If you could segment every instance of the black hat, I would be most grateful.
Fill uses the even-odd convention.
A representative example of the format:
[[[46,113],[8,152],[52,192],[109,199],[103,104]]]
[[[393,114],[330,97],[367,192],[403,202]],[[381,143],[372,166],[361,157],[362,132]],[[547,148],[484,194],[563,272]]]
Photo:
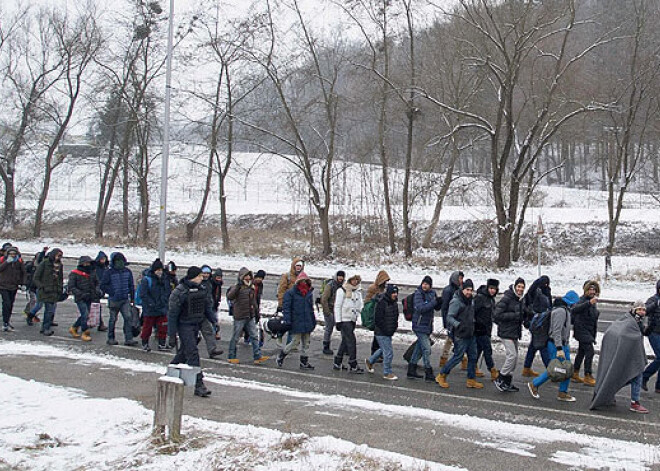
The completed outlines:
[[[433,286],[433,282],[431,277],[427,275],[427,276],[424,277],[422,281],[422,284],[426,283],[430,285],[431,287]]]
[[[474,289],[474,285],[472,280],[468,278],[469,279],[464,280],[463,282],[462,289],[465,289],[470,288]]]
[[[163,270],[164,268],[164,266],[162,262],[158,257],[152,264],[151,266],[151,270],[154,272],[157,270]]]
[[[492,287],[499,288],[499,284],[500,284],[499,280],[495,279],[488,279],[486,283],[487,287]]]
[[[5,251],[9,248],[12,247],[12,243],[8,242],[7,242],[2,245],[2,250]]]
[[[174,261],[170,261],[167,266],[167,270],[171,272],[177,270],[177,266]]]
[[[336,272],[336,277],[340,277],[340,276],[345,278],[346,276],[346,275],[345,271],[341,270],[340,270]]]
[[[266,277],[266,273],[265,271],[260,269],[260,270],[257,271],[254,276],[256,278],[260,278],[264,279]]]
[[[217,277],[221,277],[223,276],[223,272],[221,268],[217,268],[214,273],[214,276]]]
[[[521,284],[524,286],[526,285],[525,280],[522,278],[520,277],[516,279],[513,286],[515,287],[516,285]]]
[[[200,275],[202,272],[200,268],[196,266],[192,266],[188,268],[186,276],[187,279],[193,279]]]
[[[398,293],[399,289],[397,285],[393,284],[388,284],[386,288],[386,292],[387,296],[391,296],[394,293]]]

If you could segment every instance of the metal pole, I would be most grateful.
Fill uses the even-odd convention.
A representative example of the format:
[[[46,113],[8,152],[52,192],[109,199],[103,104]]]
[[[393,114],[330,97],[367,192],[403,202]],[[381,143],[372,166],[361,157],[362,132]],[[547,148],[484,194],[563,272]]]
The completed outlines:
[[[160,205],[159,230],[159,257],[165,264],[166,240],[167,204],[167,191],[168,169],[170,142],[170,112],[171,90],[172,57],[173,41],[174,0],[170,0],[170,6],[168,26],[167,54],[166,61],[166,88],[164,118],[164,131],[161,170]]]

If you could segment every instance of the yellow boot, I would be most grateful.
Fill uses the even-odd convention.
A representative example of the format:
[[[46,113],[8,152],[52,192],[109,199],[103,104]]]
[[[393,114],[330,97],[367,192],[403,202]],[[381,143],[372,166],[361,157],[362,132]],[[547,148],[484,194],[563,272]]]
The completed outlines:
[[[78,333],[78,328],[76,327],[71,326],[68,331],[74,338],[78,338],[82,336]]]
[[[468,360],[465,354],[461,362],[461,370],[467,370]]]
[[[578,373],[577,371],[573,373],[571,380],[575,383],[584,383],[584,379],[579,376],[579,371]]]
[[[590,374],[585,374],[583,381],[584,384],[588,386],[593,387],[596,385],[596,379]]]
[[[449,388],[449,384],[447,381],[447,375],[441,373],[436,376],[436,382],[438,383],[441,388]]]
[[[484,387],[483,383],[481,383],[474,379],[467,379],[466,385],[468,389],[469,388],[481,389]]]
[[[442,368],[446,363],[448,359],[447,357],[443,356],[441,356],[439,363],[439,368]]]
[[[477,366],[477,368],[475,370],[475,376],[480,378],[485,376],[484,372],[480,371]]]
[[[531,378],[538,377],[539,375],[539,373],[537,373],[530,368],[523,368],[522,375],[524,377],[533,377]]]
[[[92,340],[91,335],[90,337],[90,332],[91,331],[87,330],[83,332],[82,333],[81,340],[87,342]]]
[[[490,369],[491,379],[491,381],[495,381],[498,378],[499,374],[498,370],[494,367]]]

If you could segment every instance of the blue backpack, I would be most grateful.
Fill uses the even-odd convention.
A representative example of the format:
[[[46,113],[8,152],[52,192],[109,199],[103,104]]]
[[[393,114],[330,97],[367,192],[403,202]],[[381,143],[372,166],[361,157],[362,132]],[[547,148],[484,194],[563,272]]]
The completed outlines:
[[[140,281],[137,285],[134,304],[138,306],[142,306],[141,291],[141,284],[142,286],[141,279]],[[147,276],[145,277],[149,286],[149,289],[151,289],[153,281],[151,277]]]
[[[547,344],[549,340],[549,335],[551,316],[551,308],[539,313],[535,313],[530,322],[529,330],[532,336],[532,343],[535,348],[544,348]]]

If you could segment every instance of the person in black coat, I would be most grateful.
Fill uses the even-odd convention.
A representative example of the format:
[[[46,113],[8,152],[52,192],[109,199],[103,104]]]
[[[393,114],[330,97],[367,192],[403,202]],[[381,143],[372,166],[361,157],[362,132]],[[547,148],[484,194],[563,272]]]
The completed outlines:
[[[486,285],[480,286],[474,299],[475,323],[475,334],[477,345],[477,363],[482,353],[487,367],[491,374],[491,380],[495,380],[499,373],[495,367],[492,355],[492,345],[491,341],[493,320],[492,319],[495,306],[495,298],[498,293],[499,287],[499,280],[495,279],[488,279]],[[481,378],[484,374],[477,367],[476,376]]]
[[[69,329],[69,333],[75,338],[80,338],[84,341],[91,341],[91,338],[87,322],[92,302],[99,302],[99,294],[98,281],[92,259],[88,256],[83,256],[79,258],[77,268],[69,274],[67,289],[69,293],[74,294],[74,299],[79,311],[79,315],[76,321]],[[80,328],[83,334],[78,333]]]
[[[171,350],[171,347],[166,343],[167,331],[167,319],[169,299],[171,292],[169,281],[164,273],[164,265],[160,259],[156,259],[148,270],[145,270],[144,275],[140,283],[140,296],[142,300],[142,310],[143,322],[141,334],[142,348],[146,351],[151,351],[149,340],[155,326],[157,334],[158,350],[165,351]]]
[[[456,291],[462,288],[464,277],[464,273],[461,271],[455,271],[451,274],[449,284],[443,288],[441,296],[441,313],[443,321],[443,326],[447,331],[447,337],[444,344],[443,349],[439,363],[439,367],[442,368],[445,364],[449,357],[449,354],[453,346],[453,335],[447,321],[447,315],[450,303],[453,298]],[[465,362],[463,366],[467,366]]]
[[[583,295],[573,308],[572,312],[572,316],[574,327],[574,337],[579,343],[578,351],[575,358],[574,367],[573,381],[579,383],[583,383],[588,386],[595,387],[596,381],[592,373],[592,366],[594,354],[594,348],[593,346],[596,342],[596,338],[599,313],[597,306],[598,298],[600,294],[600,286],[598,282],[594,280],[589,280],[583,285],[584,291]],[[581,378],[579,373],[583,360],[585,376]]]
[[[660,280],[656,284],[656,293],[646,301],[645,305],[646,309],[646,314],[649,320],[649,323],[645,333],[648,337],[649,342],[654,352],[655,356],[654,361],[649,364],[644,371],[642,387],[645,391],[648,390],[648,382],[652,376],[660,371]],[[655,392],[660,394],[660,374],[656,376],[655,388]]]
[[[505,349],[505,361],[501,369],[498,377],[494,383],[497,389],[503,392],[516,392],[519,390],[512,382],[512,374],[515,370],[517,362],[519,341],[522,337],[523,311],[523,297],[525,286],[525,282],[523,278],[518,278],[503,295],[502,299],[496,304],[493,319],[498,326],[498,334]]]
[[[380,357],[383,357],[383,378],[389,380],[395,380],[399,379],[392,373],[392,361],[393,357],[392,338],[398,327],[398,322],[399,314],[397,300],[398,302],[398,287],[393,284],[387,284],[385,294],[378,295],[375,308],[374,321],[374,334],[379,346],[379,348],[365,361],[367,372],[374,373],[373,365],[377,362]]]
[[[524,298],[525,320],[525,327],[529,329],[529,323],[535,314],[544,312],[551,309],[553,303],[550,285],[550,277],[543,275],[533,282]],[[535,355],[537,351],[540,353],[544,366],[547,366],[550,360],[547,348],[536,348],[533,342],[530,342],[528,348],[524,362],[522,376],[535,378],[540,375],[531,369]]]

